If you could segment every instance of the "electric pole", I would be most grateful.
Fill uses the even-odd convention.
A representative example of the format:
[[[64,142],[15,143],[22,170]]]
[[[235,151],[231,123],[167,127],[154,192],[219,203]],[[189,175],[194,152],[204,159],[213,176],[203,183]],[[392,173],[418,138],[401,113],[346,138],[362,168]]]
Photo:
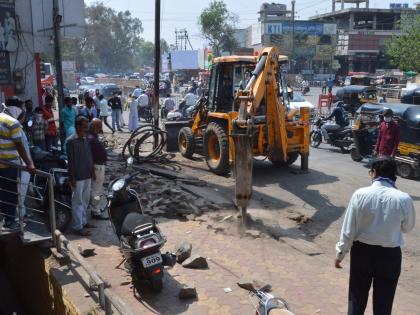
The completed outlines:
[[[59,13],[59,9],[58,0],[53,0],[53,20],[52,18],[53,23],[54,45],[54,51],[56,74],[57,90],[58,96],[58,100],[57,98],[59,113],[60,133],[61,146],[63,150],[64,140],[64,129],[60,117],[61,110],[63,106],[64,102],[63,80],[62,69],[62,63],[60,41],[60,25],[62,21],[62,17]]]
[[[154,106],[154,125],[159,128],[159,91],[160,69],[160,17],[161,5],[160,0],[155,0],[155,54],[154,77],[154,97],[155,101]],[[155,145],[157,145],[157,141],[155,141]]]
[[[291,40],[291,73],[294,73],[294,67],[295,63],[294,56],[294,51],[295,33],[295,0],[293,0],[291,1],[292,9],[292,21]]]

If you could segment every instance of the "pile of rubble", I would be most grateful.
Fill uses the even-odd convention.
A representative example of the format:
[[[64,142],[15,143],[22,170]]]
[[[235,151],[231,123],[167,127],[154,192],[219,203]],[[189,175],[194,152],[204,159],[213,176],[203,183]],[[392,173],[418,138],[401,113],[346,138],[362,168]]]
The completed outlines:
[[[182,188],[183,183],[182,179],[171,179],[151,174],[140,174],[131,184],[131,188],[135,190],[139,195],[143,211],[147,214],[157,217],[161,216],[168,217],[184,217],[188,219],[193,219],[204,212],[209,211],[218,210],[218,206],[210,201],[195,195],[187,191]],[[123,163],[119,163],[114,161],[108,170],[107,183],[126,173]]]
[[[181,185],[177,181],[164,178],[153,175],[146,175],[148,176],[133,182],[132,186],[140,195],[141,202],[144,212],[154,216],[182,216],[186,217],[191,215],[196,216],[200,216],[203,212],[218,209],[215,205],[209,201],[194,195],[182,189]]]

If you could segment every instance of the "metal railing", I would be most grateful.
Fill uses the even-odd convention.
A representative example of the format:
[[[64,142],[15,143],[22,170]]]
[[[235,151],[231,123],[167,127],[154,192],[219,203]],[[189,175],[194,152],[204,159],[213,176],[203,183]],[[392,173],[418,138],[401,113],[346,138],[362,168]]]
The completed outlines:
[[[18,210],[18,216],[20,228],[20,233],[23,237],[25,231],[24,212],[24,208],[28,209],[36,213],[45,213],[44,209],[38,209],[25,205],[25,201],[26,199],[44,202],[38,197],[34,197],[20,191],[22,185],[32,186],[33,189],[38,189],[42,187],[36,187],[33,182],[25,183],[21,183],[21,172],[27,172],[26,166],[8,161],[0,160],[0,164],[9,166],[18,170],[18,172],[16,180],[4,177],[0,177],[1,180],[12,182],[12,185],[16,184],[17,188],[17,192],[10,190],[0,189],[9,193],[17,195],[18,201],[20,196],[23,204],[19,200],[17,205],[10,204],[4,200],[0,200],[0,204],[12,206],[16,206]],[[53,178],[52,174],[39,170],[35,170],[33,175],[36,175],[46,179],[47,188],[48,190],[49,214],[50,230],[55,231],[56,227],[54,193]],[[26,221],[32,222],[38,224],[46,224],[44,223],[28,219]],[[11,215],[5,213],[0,210],[0,214],[6,217]],[[51,233],[52,238],[54,243],[54,235]]]
[[[97,286],[98,298],[99,304],[104,311],[106,315],[114,314],[114,310],[123,315],[134,315],[135,313],[110,289],[108,284],[101,278],[93,266],[88,262],[62,233],[56,227],[55,203],[54,192],[54,176],[50,173],[39,170],[35,170],[33,176],[39,176],[47,179],[46,183],[48,191],[49,219],[52,243],[59,253],[76,261],[89,276],[89,283],[87,284],[88,288],[92,282]],[[9,166],[18,170],[18,175],[16,180],[0,176],[0,180],[9,180],[17,185],[19,184],[20,172],[27,171],[25,166],[11,162],[0,160],[0,164]],[[15,205],[19,210],[19,215],[20,233],[22,236],[25,232],[25,222],[23,214],[23,208]],[[26,205],[26,208],[36,212],[46,212]],[[24,196],[29,199],[34,199],[41,201],[38,193],[38,198],[28,195]],[[11,191],[7,192],[19,195],[19,187],[17,192]],[[0,199],[0,205],[8,203]],[[34,187],[42,191],[43,187]],[[40,224],[46,224],[44,223],[35,221],[31,221]],[[33,181],[27,185],[34,186]],[[3,213],[0,207],[0,214],[7,215]],[[7,191],[7,190],[0,188],[0,190]],[[82,276],[79,280],[83,281]]]

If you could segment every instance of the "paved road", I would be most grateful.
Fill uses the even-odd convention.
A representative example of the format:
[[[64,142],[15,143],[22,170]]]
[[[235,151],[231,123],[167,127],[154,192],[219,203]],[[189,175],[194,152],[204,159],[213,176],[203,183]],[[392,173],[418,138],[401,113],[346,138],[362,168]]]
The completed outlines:
[[[242,314],[254,314],[246,293],[235,287],[239,277],[246,276],[268,282],[274,287],[274,293],[287,299],[296,313],[305,315],[322,314],[336,315],[346,313],[348,270],[349,259],[344,260],[344,270],[333,269],[334,246],[338,236],[346,206],[354,189],[371,184],[366,164],[353,162],[350,157],[322,144],[319,149],[311,149],[309,174],[294,175],[290,169],[276,169],[268,161],[259,161],[254,163],[254,192],[253,201],[249,211],[253,220],[253,229],[263,232],[262,236],[256,238],[244,236],[237,232],[237,221],[220,223],[220,218],[228,214],[236,214],[235,210],[227,209],[205,215],[201,220],[193,221],[159,219],[160,225],[168,240],[164,250],[171,250],[179,240],[189,240],[193,245],[193,252],[210,258],[208,270],[189,270],[178,265],[167,273],[163,292],[156,296],[145,290],[140,297],[135,298],[129,285],[129,276],[121,270],[113,268],[119,261],[118,243],[109,224],[102,222],[91,239],[78,239],[77,243],[90,247],[96,247],[98,255],[88,259],[111,284],[114,290],[139,314]],[[415,231],[407,236],[407,245],[404,251],[403,269],[396,299],[394,315],[418,314],[420,303],[417,296],[420,289],[420,268],[417,263],[420,252],[418,244],[420,239],[420,218]],[[229,199],[233,197],[234,180],[229,177],[219,177],[208,172],[204,162],[199,156],[190,161],[177,156],[181,171],[198,177],[210,183],[215,195],[221,194]],[[397,184],[400,189],[411,194],[415,202],[415,208],[420,209],[420,181],[399,179]],[[198,291],[198,300],[181,301],[177,298],[178,290],[184,285],[195,285]],[[310,219],[306,224],[298,225],[293,219],[301,215]],[[313,103],[317,96],[315,88],[307,98]],[[231,293],[223,292],[226,287],[233,289]],[[298,161],[291,168],[299,168]],[[370,309],[365,314],[373,314]]]

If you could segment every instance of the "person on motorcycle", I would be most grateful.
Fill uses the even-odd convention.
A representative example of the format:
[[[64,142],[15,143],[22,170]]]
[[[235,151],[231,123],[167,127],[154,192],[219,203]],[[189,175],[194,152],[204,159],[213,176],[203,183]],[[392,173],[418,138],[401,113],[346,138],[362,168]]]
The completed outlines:
[[[329,137],[328,132],[332,132],[337,131],[345,127],[346,125],[346,121],[343,108],[344,104],[342,101],[338,101],[340,102],[335,103],[335,107],[333,111],[330,116],[327,117],[323,120],[330,120],[334,117],[335,123],[327,123],[322,126],[321,129],[325,140],[329,143]]]

